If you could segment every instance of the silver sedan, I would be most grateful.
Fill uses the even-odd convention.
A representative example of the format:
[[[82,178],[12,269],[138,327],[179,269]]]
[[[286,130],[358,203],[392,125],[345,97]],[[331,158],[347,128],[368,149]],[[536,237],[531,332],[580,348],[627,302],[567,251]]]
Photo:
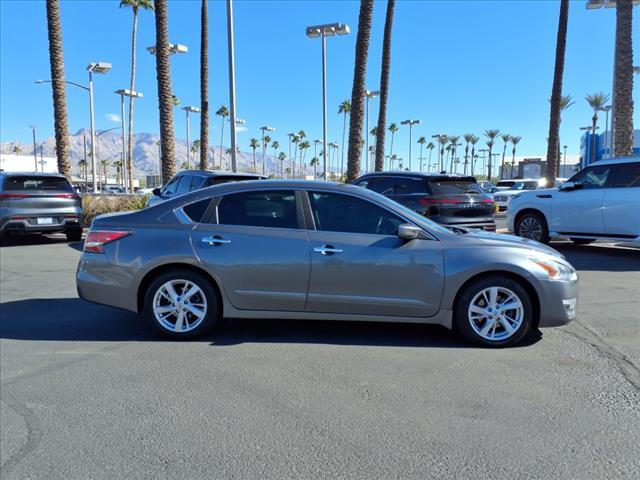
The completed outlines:
[[[223,317],[402,322],[438,324],[457,331],[470,342],[485,346],[507,346],[519,343],[531,328],[564,325],[575,317],[578,291],[577,275],[573,267],[556,251],[537,242],[512,236],[441,226],[376,193],[353,186],[313,181],[269,181],[261,180],[226,184],[203,189],[140,211],[97,217],[87,237],[77,272],[77,290],[83,299],[144,314],[154,331],[173,339],[191,339],[208,333]]]

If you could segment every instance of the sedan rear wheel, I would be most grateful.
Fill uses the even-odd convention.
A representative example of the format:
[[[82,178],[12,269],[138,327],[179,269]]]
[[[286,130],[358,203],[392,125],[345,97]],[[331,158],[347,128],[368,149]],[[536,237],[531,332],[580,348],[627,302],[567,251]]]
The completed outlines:
[[[546,221],[541,214],[534,212],[529,212],[522,215],[517,221],[515,229],[515,233],[519,236],[543,243],[548,243],[549,239],[549,234]]]
[[[531,327],[533,316],[533,307],[527,291],[517,282],[509,278],[490,277],[471,283],[458,299],[455,312],[455,327],[469,342],[484,346],[502,347],[514,345],[521,341]]]
[[[162,336],[173,339],[191,339],[203,335],[211,330],[219,318],[218,297],[209,280],[197,273],[187,270],[176,270],[161,275],[151,282],[145,296],[145,312],[147,319],[153,328]]]

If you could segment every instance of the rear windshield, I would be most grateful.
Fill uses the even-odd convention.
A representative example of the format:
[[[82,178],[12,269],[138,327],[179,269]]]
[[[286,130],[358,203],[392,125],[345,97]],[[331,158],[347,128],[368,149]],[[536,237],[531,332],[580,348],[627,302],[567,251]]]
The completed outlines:
[[[537,181],[533,181],[535,182],[516,182],[511,188],[511,189],[516,190],[533,190],[537,189],[539,185]]]
[[[483,194],[485,193],[477,183],[466,180],[452,179],[450,180],[439,180],[430,182],[430,186],[431,190],[434,195],[459,194]]]
[[[5,178],[4,189],[8,191],[39,190],[50,190],[72,192],[74,191],[68,181],[64,178],[53,176],[49,177],[43,176],[9,176]]]

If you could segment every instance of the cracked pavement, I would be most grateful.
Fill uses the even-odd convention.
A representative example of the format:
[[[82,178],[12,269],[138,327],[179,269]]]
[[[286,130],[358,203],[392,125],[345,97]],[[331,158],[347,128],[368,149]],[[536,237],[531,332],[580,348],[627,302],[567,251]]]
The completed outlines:
[[[145,324],[133,314],[79,301],[73,281],[80,247],[51,237],[0,247],[0,477],[4,480],[27,478],[67,479],[226,478],[475,478],[498,479],[529,478],[575,479],[640,478],[640,252],[605,244],[577,247],[564,243],[554,244],[579,270],[581,286],[578,322],[530,336],[523,347],[499,350],[471,348],[441,327],[390,324],[275,321],[230,321],[208,339],[187,343],[163,342],[151,336]]]

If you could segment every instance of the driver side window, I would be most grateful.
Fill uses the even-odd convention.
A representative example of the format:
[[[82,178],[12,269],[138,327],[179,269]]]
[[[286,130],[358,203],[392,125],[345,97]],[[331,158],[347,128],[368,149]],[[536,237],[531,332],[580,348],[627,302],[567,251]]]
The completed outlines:
[[[604,166],[593,166],[586,168],[572,177],[571,181],[577,184],[581,184],[583,189],[594,189],[605,188],[609,175],[611,169],[610,166],[602,165]]]
[[[403,220],[375,204],[347,195],[324,192],[309,192],[309,197],[317,230],[323,231],[383,235],[396,235],[400,224],[406,223]]]

